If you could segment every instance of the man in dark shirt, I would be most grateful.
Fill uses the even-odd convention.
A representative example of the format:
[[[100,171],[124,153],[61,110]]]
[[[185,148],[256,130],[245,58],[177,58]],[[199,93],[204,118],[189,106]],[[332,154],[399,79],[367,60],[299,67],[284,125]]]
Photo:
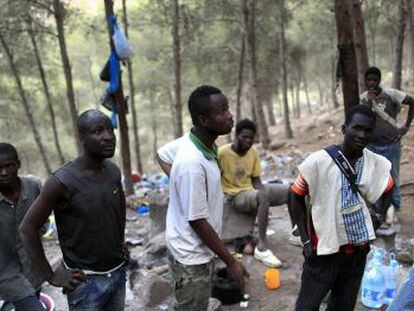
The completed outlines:
[[[395,209],[399,210],[401,206],[401,197],[399,189],[399,170],[401,151],[401,138],[406,134],[409,129],[414,116],[414,99],[399,90],[391,88],[383,88],[380,86],[381,78],[381,71],[376,67],[370,67],[365,74],[365,82],[368,90],[360,95],[361,103],[369,106],[377,114],[377,120],[372,139],[368,147],[372,151],[386,157],[392,164],[392,171],[395,184],[393,191],[393,195],[392,204]],[[402,127],[398,127],[396,119],[403,105],[408,105],[409,109],[406,121]],[[386,221],[391,223],[391,219]]]
[[[12,303],[17,311],[22,310],[44,310],[36,295],[39,290],[43,280],[33,267],[29,258],[23,247],[19,236],[17,227],[21,222],[30,206],[40,192],[40,181],[34,178],[18,176],[18,170],[20,167],[20,161],[16,150],[10,143],[0,143],[0,298],[6,301],[6,304]]]
[[[80,140],[83,146],[83,152],[73,161],[62,166],[48,179],[39,197],[31,207],[21,226],[21,236],[42,276],[46,278],[51,285],[62,287],[66,291],[70,310],[123,310],[125,298],[125,263],[124,240],[125,218],[125,199],[121,184],[121,174],[118,167],[108,160],[115,153],[115,135],[110,119],[97,109],[84,111],[78,118],[77,124]],[[55,216],[59,239],[63,255],[63,264],[54,271],[46,259],[40,240],[34,234],[53,209]]]

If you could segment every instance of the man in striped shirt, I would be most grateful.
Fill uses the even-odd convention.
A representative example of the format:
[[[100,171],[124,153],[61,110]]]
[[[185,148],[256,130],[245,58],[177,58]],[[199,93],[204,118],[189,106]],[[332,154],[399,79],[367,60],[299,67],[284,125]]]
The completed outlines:
[[[342,130],[344,137],[343,143],[335,147],[352,169],[356,185],[364,197],[357,193],[351,183],[325,149],[312,154],[298,167],[300,174],[292,187],[293,195],[292,207],[303,244],[304,261],[301,286],[295,310],[319,310],[320,303],[326,294],[331,291],[328,310],[353,310],[355,305],[369,247],[369,242],[375,238],[375,227],[382,223],[391,200],[392,188],[394,183],[390,173],[392,164],[385,158],[366,149],[372,135],[376,119],[375,114],[366,106],[358,105],[349,109]],[[371,221],[369,202],[375,203],[375,215]],[[311,206],[310,215],[307,216],[305,200],[308,195]]]

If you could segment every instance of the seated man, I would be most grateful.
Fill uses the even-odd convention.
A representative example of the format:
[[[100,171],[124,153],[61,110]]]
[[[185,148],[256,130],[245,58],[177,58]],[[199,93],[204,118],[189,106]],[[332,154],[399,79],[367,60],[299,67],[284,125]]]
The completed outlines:
[[[258,219],[259,234],[257,247],[254,250],[254,257],[270,267],[279,267],[282,263],[272,252],[268,247],[266,235],[266,231],[268,222],[268,214],[269,206],[287,203],[289,187],[285,185],[263,185],[260,178],[261,173],[260,160],[257,150],[253,146],[256,130],[255,123],[245,118],[236,124],[236,138],[234,143],[223,146],[219,150],[219,159],[222,176],[222,189],[226,197],[226,201],[230,206],[243,213],[257,213]],[[158,151],[158,160],[165,173],[169,176],[169,171],[179,145],[183,138],[180,138],[162,147]]]

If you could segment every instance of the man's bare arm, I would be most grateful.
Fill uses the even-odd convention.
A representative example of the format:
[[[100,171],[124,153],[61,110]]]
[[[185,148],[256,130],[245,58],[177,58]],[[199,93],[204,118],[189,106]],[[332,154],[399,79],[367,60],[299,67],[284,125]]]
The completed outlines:
[[[264,187],[260,177],[254,177],[252,178],[251,178],[254,189],[259,190],[264,190]]]
[[[400,134],[404,135],[407,133],[411,125],[412,121],[414,117],[414,99],[411,97],[407,96],[403,103],[408,105],[409,106],[409,110],[408,112],[406,121],[404,126],[402,129],[402,133]]]
[[[65,188],[53,175],[45,184],[40,194],[30,208],[23,220],[19,228],[21,239],[39,273],[54,286],[63,287],[69,290],[73,290],[81,282],[85,280],[83,272],[77,269],[67,270],[61,267],[54,272],[46,258],[41,239],[38,233],[41,227],[57,204],[65,197]]]

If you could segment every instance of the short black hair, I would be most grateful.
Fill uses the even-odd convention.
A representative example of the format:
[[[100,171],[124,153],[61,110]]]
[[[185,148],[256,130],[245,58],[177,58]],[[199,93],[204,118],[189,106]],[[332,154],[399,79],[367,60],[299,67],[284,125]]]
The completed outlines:
[[[191,116],[192,122],[195,126],[197,124],[199,116],[208,114],[210,109],[210,96],[216,94],[222,94],[221,90],[213,86],[207,85],[203,85],[196,88],[190,95],[188,101],[188,108]]]
[[[255,134],[257,131],[256,124],[252,121],[249,119],[246,118],[241,120],[236,124],[236,135],[240,134],[243,131],[241,130],[247,129],[252,130]]]
[[[368,117],[373,119],[374,123],[376,122],[376,114],[372,111],[370,107],[367,106],[362,104],[357,104],[359,105],[355,105],[348,109],[347,113],[346,111],[345,121],[345,125],[349,125],[351,123],[352,119],[355,114],[362,114]]]
[[[19,159],[17,151],[15,147],[9,143],[5,142],[0,142],[0,154],[4,154],[12,156],[17,162]]]
[[[366,77],[370,74],[376,75],[381,81],[381,70],[378,68],[374,66],[369,68],[368,68],[365,74],[365,78],[368,78]]]
[[[107,117],[104,113],[97,109],[88,109],[80,114],[77,119],[77,124],[76,124],[78,132],[81,134],[83,134],[87,131],[91,115],[96,114],[100,114],[106,117]]]

